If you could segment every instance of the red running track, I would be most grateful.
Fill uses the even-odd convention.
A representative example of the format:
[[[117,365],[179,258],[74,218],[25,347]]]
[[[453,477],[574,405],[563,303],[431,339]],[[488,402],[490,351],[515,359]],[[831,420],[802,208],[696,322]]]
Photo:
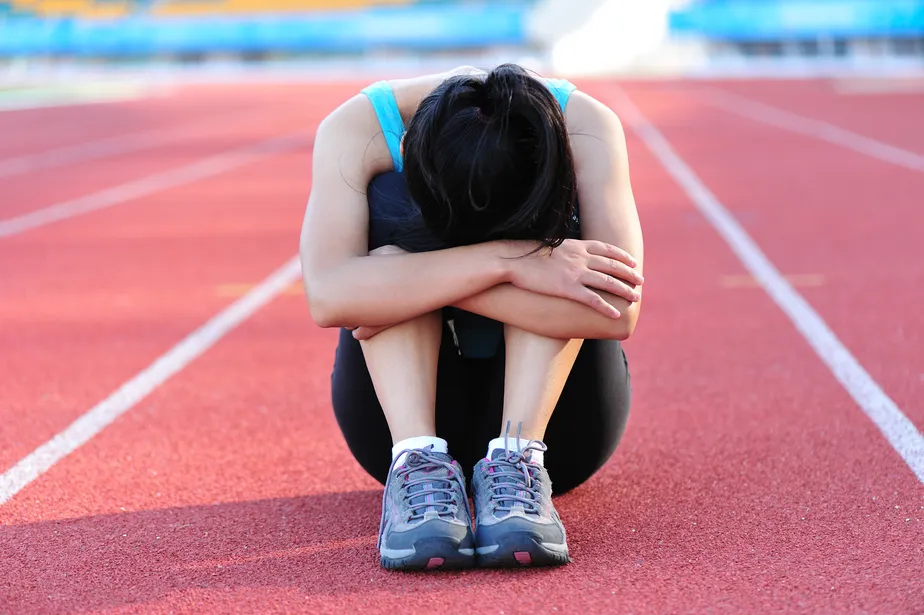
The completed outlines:
[[[379,570],[375,548],[380,491],[352,460],[333,421],[327,388],[336,335],[313,326],[297,286],[284,293],[95,437],[0,506],[0,611],[12,613],[446,612],[497,613],[920,613],[924,605],[924,488],[780,311],[748,277],[738,260],[634,133],[628,133],[633,178],[646,236],[646,305],[637,336],[627,344],[635,398],[628,433],[612,461],[585,486],[559,499],[575,562],[563,569],[410,575]],[[235,171],[0,239],[0,468],[7,470],[292,256],[310,181],[310,153],[304,149],[267,158]],[[699,83],[628,83],[625,90],[915,424],[924,427],[924,360],[919,310],[924,274],[916,245],[924,176],[806,137],[718,112],[697,100]],[[175,145],[122,155],[120,182],[288,131],[309,130],[357,86],[286,85],[191,89],[160,100],[0,114],[0,123],[25,153],[113,134],[183,126],[202,107],[241,118],[222,129],[201,127]],[[838,108],[840,126],[883,140],[896,131],[888,123],[913,120],[902,95],[881,95],[876,104],[888,111],[868,118],[823,82],[714,84],[809,116],[814,108]],[[109,158],[1,183],[0,221],[15,207],[46,208],[63,194],[48,177],[81,177],[83,192],[111,186]],[[30,142],[21,118],[78,117],[85,131]],[[146,108],[113,130],[104,114]],[[614,94],[610,83],[584,83],[587,90],[608,102]]]

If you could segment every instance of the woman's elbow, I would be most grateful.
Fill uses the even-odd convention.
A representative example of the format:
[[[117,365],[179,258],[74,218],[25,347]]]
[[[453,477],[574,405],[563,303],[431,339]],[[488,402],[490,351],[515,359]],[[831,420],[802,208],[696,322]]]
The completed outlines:
[[[300,257],[302,268],[302,275],[303,287],[307,301],[310,315],[315,324],[322,328],[331,328],[341,326],[341,307],[342,303],[337,296],[338,292],[337,283],[337,274],[329,270],[324,270],[315,263],[307,242],[304,236],[300,243]]]
[[[332,328],[340,326],[337,324],[339,320],[329,308],[318,305],[318,303],[313,303],[309,302],[309,308],[310,314],[313,321],[319,328]]]
[[[601,332],[596,335],[596,339],[625,341],[631,336],[632,330],[624,324],[615,323],[608,326]]]
[[[318,293],[311,291],[306,284],[306,294],[310,315],[315,324],[322,328],[331,328],[334,320],[332,311],[326,303],[319,297]]]
[[[603,334],[602,339],[608,339],[622,341],[629,339],[633,334],[635,330],[637,319],[637,314],[631,312],[627,313],[624,312],[619,318],[611,321],[607,326]]]
[[[322,328],[331,328],[340,326],[341,316],[337,307],[337,303],[332,296],[330,289],[326,288],[322,281],[306,279],[304,285],[310,313],[312,319],[316,325]]]

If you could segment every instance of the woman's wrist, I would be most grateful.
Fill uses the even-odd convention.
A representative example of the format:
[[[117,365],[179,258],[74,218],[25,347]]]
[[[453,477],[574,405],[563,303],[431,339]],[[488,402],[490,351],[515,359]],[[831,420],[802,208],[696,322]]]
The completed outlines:
[[[507,240],[497,240],[488,244],[491,256],[495,266],[498,268],[500,278],[499,283],[511,283],[514,275],[514,269],[516,265],[516,259],[524,253],[522,242]]]

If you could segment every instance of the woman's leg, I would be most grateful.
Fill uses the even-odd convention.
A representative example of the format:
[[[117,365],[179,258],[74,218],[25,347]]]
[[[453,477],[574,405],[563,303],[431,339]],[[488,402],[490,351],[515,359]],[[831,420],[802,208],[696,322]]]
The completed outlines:
[[[409,438],[421,436],[436,436],[436,424],[435,415],[438,359],[442,336],[442,318],[440,313],[433,312],[394,326],[361,343],[363,353],[368,371],[380,405],[387,421],[393,443]]]
[[[461,418],[461,366],[448,329],[439,313],[433,313],[390,328],[363,342],[356,341],[348,330],[341,332],[332,380],[334,410],[338,423],[351,450],[358,461],[376,479],[384,484],[392,459],[391,444],[411,437],[439,435],[445,439],[447,434],[459,431],[453,421],[454,416]],[[376,177],[368,186],[369,221],[369,250],[373,251],[399,242],[408,232],[408,225],[415,224],[415,215],[403,175],[399,173],[386,173]],[[437,406],[441,410],[438,421],[435,414]]]
[[[582,340],[562,340],[547,338],[506,324],[503,396],[503,438],[493,438],[489,444],[486,457],[477,463],[472,476],[476,515],[476,548],[481,564],[487,566],[558,565],[569,561],[566,532],[551,500],[552,480],[544,466],[543,451],[535,449],[530,441],[543,441],[548,424],[582,345]]]
[[[532,368],[530,354],[520,352],[528,346],[529,338],[522,338],[522,348],[509,348],[511,342],[517,343],[516,337],[508,337],[505,347],[492,362],[491,392],[488,403],[480,409],[477,441],[483,443],[497,436],[497,429],[505,430],[507,418],[512,420],[512,435],[516,434],[517,420],[523,420],[524,437],[539,438],[549,447],[543,458],[558,495],[570,490],[586,481],[604,465],[615,451],[622,437],[628,420],[631,398],[631,380],[625,355],[620,342],[615,340],[585,340],[579,350],[550,415],[546,406],[529,404],[510,399],[514,391],[523,391],[521,399],[549,399],[559,385],[532,377],[531,370],[538,374],[549,374],[549,362]],[[508,376],[513,376],[505,356],[512,353],[524,355],[526,360],[518,363],[522,371],[516,381],[508,382]],[[482,457],[485,444],[480,444]]]
[[[455,422],[464,419],[459,383],[461,369],[458,356],[453,356],[452,335],[438,311],[395,325],[360,343],[347,331],[342,331],[332,381],[334,411],[351,451],[363,467],[385,485],[377,546],[383,568],[414,568],[467,567],[474,563],[474,542],[463,469],[449,456],[447,438],[438,438],[440,428],[452,433]],[[396,244],[411,251],[427,249],[422,241],[419,245],[401,244],[398,239],[426,235],[406,228],[419,223],[419,215],[415,216],[402,175],[389,173],[373,180],[369,187],[369,252]]]
[[[561,340],[544,337],[506,324],[504,333],[506,353],[504,381],[502,436],[509,422],[512,427],[511,436],[519,432],[522,439],[543,440],[547,426],[584,340]]]
[[[349,331],[342,331],[333,378],[333,398],[335,415],[351,451],[365,469],[387,487],[384,491],[378,544],[382,565],[387,568],[410,568],[466,567],[474,564],[474,542],[463,471],[446,453],[445,442],[432,437],[445,423],[462,420],[465,411],[460,407],[459,364],[452,352],[452,341],[444,342],[446,328],[438,314],[429,314],[385,331],[360,345]],[[398,448],[411,450],[407,455],[393,460],[392,442],[403,441]],[[440,409],[442,425],[437,423],[436,407]]]
[[[477,463],[473,475],[473,491],[477,518],[475,540],[480,564],[486,566],[556,565],[569,562],[566,532],[552,501],[552,488],[559,494],[583,482],[609,458],[622,434],[628,409],[628,377],[621,349],[616,342],[552,340],[507,326],[502,386],[495,385],[495,398],[503,398],[503,421],[521,424],[521,437],[527,440],[542,440],[547,448],[542,458],[523,441],[496,439],[488,445],[488,455]],[[487,415],[500,414],[497,403],[488,406]],[[623,369],[608,373],[613,366],[613,359],[619,359]]]

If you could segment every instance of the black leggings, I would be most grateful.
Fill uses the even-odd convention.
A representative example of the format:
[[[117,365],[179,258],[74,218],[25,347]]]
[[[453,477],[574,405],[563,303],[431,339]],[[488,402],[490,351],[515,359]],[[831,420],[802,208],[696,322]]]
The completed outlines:
[[[625,429],[631,398],[630,379],[626,358],[619,342],[614,340],[585,340],[543,438],[548,447],[544,462],[557,494],[573,489],[591,477],[612,455]],[[445,318],[437,377],[436,422],[437,436],[448,441],[450,452],[467,473],[486,452],[488,442],[499,435],[502,426],[505,352],[502,338],[496,353],[483,359],[461,356]],[[352,454],[364,469],[381,483],[385,482],[391,461],[391,435],[367,369],[360,344],[347,330],[341,330],[332,377],[332,399],[335,416]],[[412,211],[401,175],[393,173],[376,179],[369,189],[370,225],[370,250],[390,243],[400,245],[401,241],[385,221],[401,220],[406,226]]]

